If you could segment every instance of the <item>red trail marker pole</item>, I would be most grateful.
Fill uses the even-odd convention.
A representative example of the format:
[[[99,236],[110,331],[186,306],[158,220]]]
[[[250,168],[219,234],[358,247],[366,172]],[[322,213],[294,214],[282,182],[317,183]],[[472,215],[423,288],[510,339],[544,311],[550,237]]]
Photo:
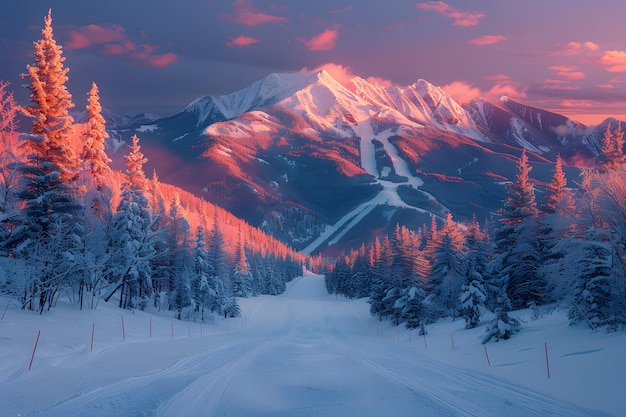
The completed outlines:
[[[546,358],[547,374],[549,380],[551,377],[549,361],[548,348],[547,342],[545,342],[545,352]]]
[[[486,344],[483,344],[486,357],[487,362],[489,367],[491,366],[489,357],[487,349]]]
[[[7,304],[6,308],[4,310],[1,320],[3,320],[10,305],[11,301],[10,299],[9,302]]]
[[[94,337],[95,329],[95,323],[93,323],[92,326],[91,341],[90,348],[90,352],[94,351],[93,350]]]
[[[32,365],[35,355],[36,349],[37,349],[38,343],[40,336],[41,331],[39,329],[38,333],[34,347],[32,355],[30,361],[28,369],[30,372]]]

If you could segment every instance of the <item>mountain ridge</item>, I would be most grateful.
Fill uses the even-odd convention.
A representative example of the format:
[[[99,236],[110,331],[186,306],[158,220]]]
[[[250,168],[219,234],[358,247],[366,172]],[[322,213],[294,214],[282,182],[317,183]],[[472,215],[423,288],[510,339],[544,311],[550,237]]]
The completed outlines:
[[[179,113],[127,131],[121,136],[139,132],[148,156],[163,179],[178,185],[219,205],[297,248],[307,247],[347,214],[384,192],[391,192],[393,197],[382,199],[347,230],[341,232],[345,239],[332,239],[336,247],[346,246],[351,234],[354,243],[372,238],[367,229],[383,230],[398,222],[417,228],[449,210],[461,221],[475,215],[486,217],[495,213],[505,193],[503,181],[514,178],[515,163],[523,148],[527,149],[536,168],[538,187],[550,179],[550,163],[559,152],[570,165],[588,163],[594,158],[601,133],[598,127],[588,127],[563,116],[505,98],[495,103],[480,98],[462,107],[439,87],[420,79],[408,86],[372,84],[359,76],[342,85],[325,70],[312,73],[272,74],[236,92],[218,97],[206,96],[193,101]],[[177,162],[159,166],[164,154]],[[328,250],[328,242],[324,242],[313,251]]]

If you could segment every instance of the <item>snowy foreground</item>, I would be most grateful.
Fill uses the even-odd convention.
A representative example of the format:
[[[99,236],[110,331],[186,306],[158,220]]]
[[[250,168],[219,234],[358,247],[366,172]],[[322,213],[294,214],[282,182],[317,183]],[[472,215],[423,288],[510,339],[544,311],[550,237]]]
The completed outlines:
[[[487,344],[490,367],[480,340],[484,327],[467,332],[462,321],[431,325],[427,339],[370,317],[365,300],[351,301],[326,294],[322,276],[306,275],[291,282],[285,295],[241,300],[242,317],[210,324],[189,323],[140,312],[124,311],[102,304],[98,310],[77,313],[72,306],[60,306],[44,316],[18,310],[12,303],[0,325],[0,415],[7,416],[358,416],[586,416],[626,415],[623,379],[626,374],[626,334],[591,333],[588,329],[567,326],[563,313],[556,313],[530,322],[530,312],[524,312],[518,317],[526,322],[524,330],[511,341]],[[28,369],[38,330],[42,330],[32,369]],[[545,343],[548,347],[551,376],[548,380]],[[0,298],[1,315],[9,300]],[[89,350],[94,329],[93,351]]]

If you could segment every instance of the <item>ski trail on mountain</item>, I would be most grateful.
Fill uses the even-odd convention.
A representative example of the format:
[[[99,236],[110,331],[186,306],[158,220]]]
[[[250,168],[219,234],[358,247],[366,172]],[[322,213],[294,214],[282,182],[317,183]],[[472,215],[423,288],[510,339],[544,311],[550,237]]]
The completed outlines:
[[[418,190],[431,200],[437,200],[433,195],[419,188],[423,185],[423,180],[412,173],[407,162],[399,154],[398,149],[388,140],[393,134],[389,129],[376,135],[371,124],[372,112],[365,107],[359,107],[359,113],[357,113],[357,124],[352,127],[356,136],[360,138],[360,146],[361,166],[366,172],[374,177],[376,183],[382,186],[383,190],[370,200],[359,205],[345,215],[332,225],[328,225],[325,229],[317,238],[300,252],[310,254],[319,248],[325,243],[330,246],[334,245],[365,218],[376,206],[383,205],[414,210],[424,214],[430,211],[406,204],[398,194],[398,187],[402,185],[410,185],[413,189]],[[381,174],[378,170],[376,160],[374,138],[382,143],[383,147],[390,157],[395,171],[397,175],[407,178],[407,182],[399,183],[380,179]],[[449,210],[442,205],[443,211]],[[440,212],[431,214],[439,216]]]

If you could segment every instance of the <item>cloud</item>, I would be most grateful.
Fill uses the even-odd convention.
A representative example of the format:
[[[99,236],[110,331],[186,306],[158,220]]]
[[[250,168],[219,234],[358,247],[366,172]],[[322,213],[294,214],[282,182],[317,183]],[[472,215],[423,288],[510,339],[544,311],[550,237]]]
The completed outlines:
[[[173,64],[177,62],[178,58],[177,54],[171,53],[165,53],[163,54],[149,55],[141,58],[138,62],[139,62],[143,65],[158,68],[166,67]]]
[[[442,87],[442,90],[456,101],[462,104],[470,102],[470,101],[479,97],[482,95],[481,91],[477,88],[464,81],[455,81]]]
[[[485,14],[481,12],[470,12],[461,10],[449,5],[442,1],[430,1],[427,3],[417,3],[416,7],[422,10],[435,12],[454,20],[454,25],[457,26],[469,27],[478,25],[481,19],[485,17]]]
[[[338,29],[327,29],[319,34],[314,36],[309,39],[300,39],[307,48],[312,51],[326,51],[331,50],[334,48],[336,41],[338,37]]]
[[[599,49],[599,45],[593,42],[587,41],[588,42],[581,43],[575,42],[571,42],[568,44],[568,48],[575,51],[580,50],[595,51]]]
[[[576,71],[567,72],[565,71],[560,71],[562,72],[557,72],[555,75],[562,78],[569,80],[581,80],[585,78],[586,78],[586,74],[584,72]]]
[[[350,81],[357,76],[353,71],[351,67],[333,63],[326,63],[312,69],[306,68],[303,68],[299,71],[302,73],[308,73],[317,72],[321,70],[325,70],[338,82],[348,89],[352,90],[355,88]],[[364,80],[374,84],[386,87],[392,85],[392,81],[378,77],[369,77]]]
[[[504,74],[497,74],[497,75],[485,77],[488,80],[493,81],[493,86],[486,92],[485,97],[490,98],[498,98],[505,96],[516,99],[524,98],[527,96],[526,91],[522,83],[515,81],[510,77]]]
[[[237,37],[232,39],[228,42],[225,44],[229,47],[237,47],[241,48],[253,45],[260,42],[261,41],[255,38],[243,35],[241,35]]]
[[[588,107],[586,108],[594,107],[594,103],[592,101],[588,100],[563,100],[560,104],[564,107],[571,107],[575,108]]]
[[[339,64],[331,63],[326,63],[311,69],[305,67],[300,70],[301,73],[312,73],[324,70],[330,74],[335,80],[341,84],[346,87],[350,86],[352,80],[355,76],[350,67]]]
[[[490,76],[484,78],[492,83],[491,87],[483,90],[465,81],[455,81],[442,87],[442,90],[460,104],[465,104],[476,98],[481,97],[491,100],[497,100],[504,96],[516,99],[521,99],[527,96],[526,91],[522,83],[514,81],[511,77],[503,74],[499,74]]]
[[[598,44],[590,41],[584,42],[582,43],[573,41],[570,42],[564,47],[561,46],[562,49],[554,53],[558,55],[577,55],[587,53],[592,53],[596,51],[600,48]]]
[[[168,66],[177,62],[178,56],[173,53],[156,53],[158,46],[146,43],[138,43],[126,34],[125,28],[120,25],[103,25],[92,24],[77,28],[71,28],[69,32],[69,41],[64,45],[67,50],[95,49],[96,53],[106,56],[115,57],[121,60],[132,62],[141,66],[160,68]],[[140,37],[144,39],[148,36],[142,32]]]
[[[286,23],[289,21],[287,18],[279,16],[267,14],[260,11],[255,8],[250,1],[244,0],[235,0],[231,5],[234,11],[233,13],[221,13],[220,16],[235,23],[241,24],[247,26],[256,26],[268,23],[274,24],[281,23]],[[274,12],[278,9],[274,8]]]
[[[614,50],[605,51],[600,58],[600,62],[605,68],[609,72],[626,72],[626,52]]]
[[[70,40],[64,45],[67,50],[83,49],[91,47],[95,45],[119,41],[126,39],[125,31],[123,27],[115,24],[106,26],[102,25],[91,24],[86,26],[73,29],[70,30],[69,35]]]
[[[587,76],[587,74],[579,70],[577,66],[558,65],[554,65],[547,68],[554,73],[551,77],[544,80],[543,85],[538,86],[536,90],[544,92],[557,91],[561,92],[572,91],[580,91],[581,87],[572,82],[584,80]]]
[[[485,35],[483,36],[471,39],[467,42],[469,44],[481,46],[494,44],[500,42],[504,41],[508,38],[507,37],[500,35]]]

